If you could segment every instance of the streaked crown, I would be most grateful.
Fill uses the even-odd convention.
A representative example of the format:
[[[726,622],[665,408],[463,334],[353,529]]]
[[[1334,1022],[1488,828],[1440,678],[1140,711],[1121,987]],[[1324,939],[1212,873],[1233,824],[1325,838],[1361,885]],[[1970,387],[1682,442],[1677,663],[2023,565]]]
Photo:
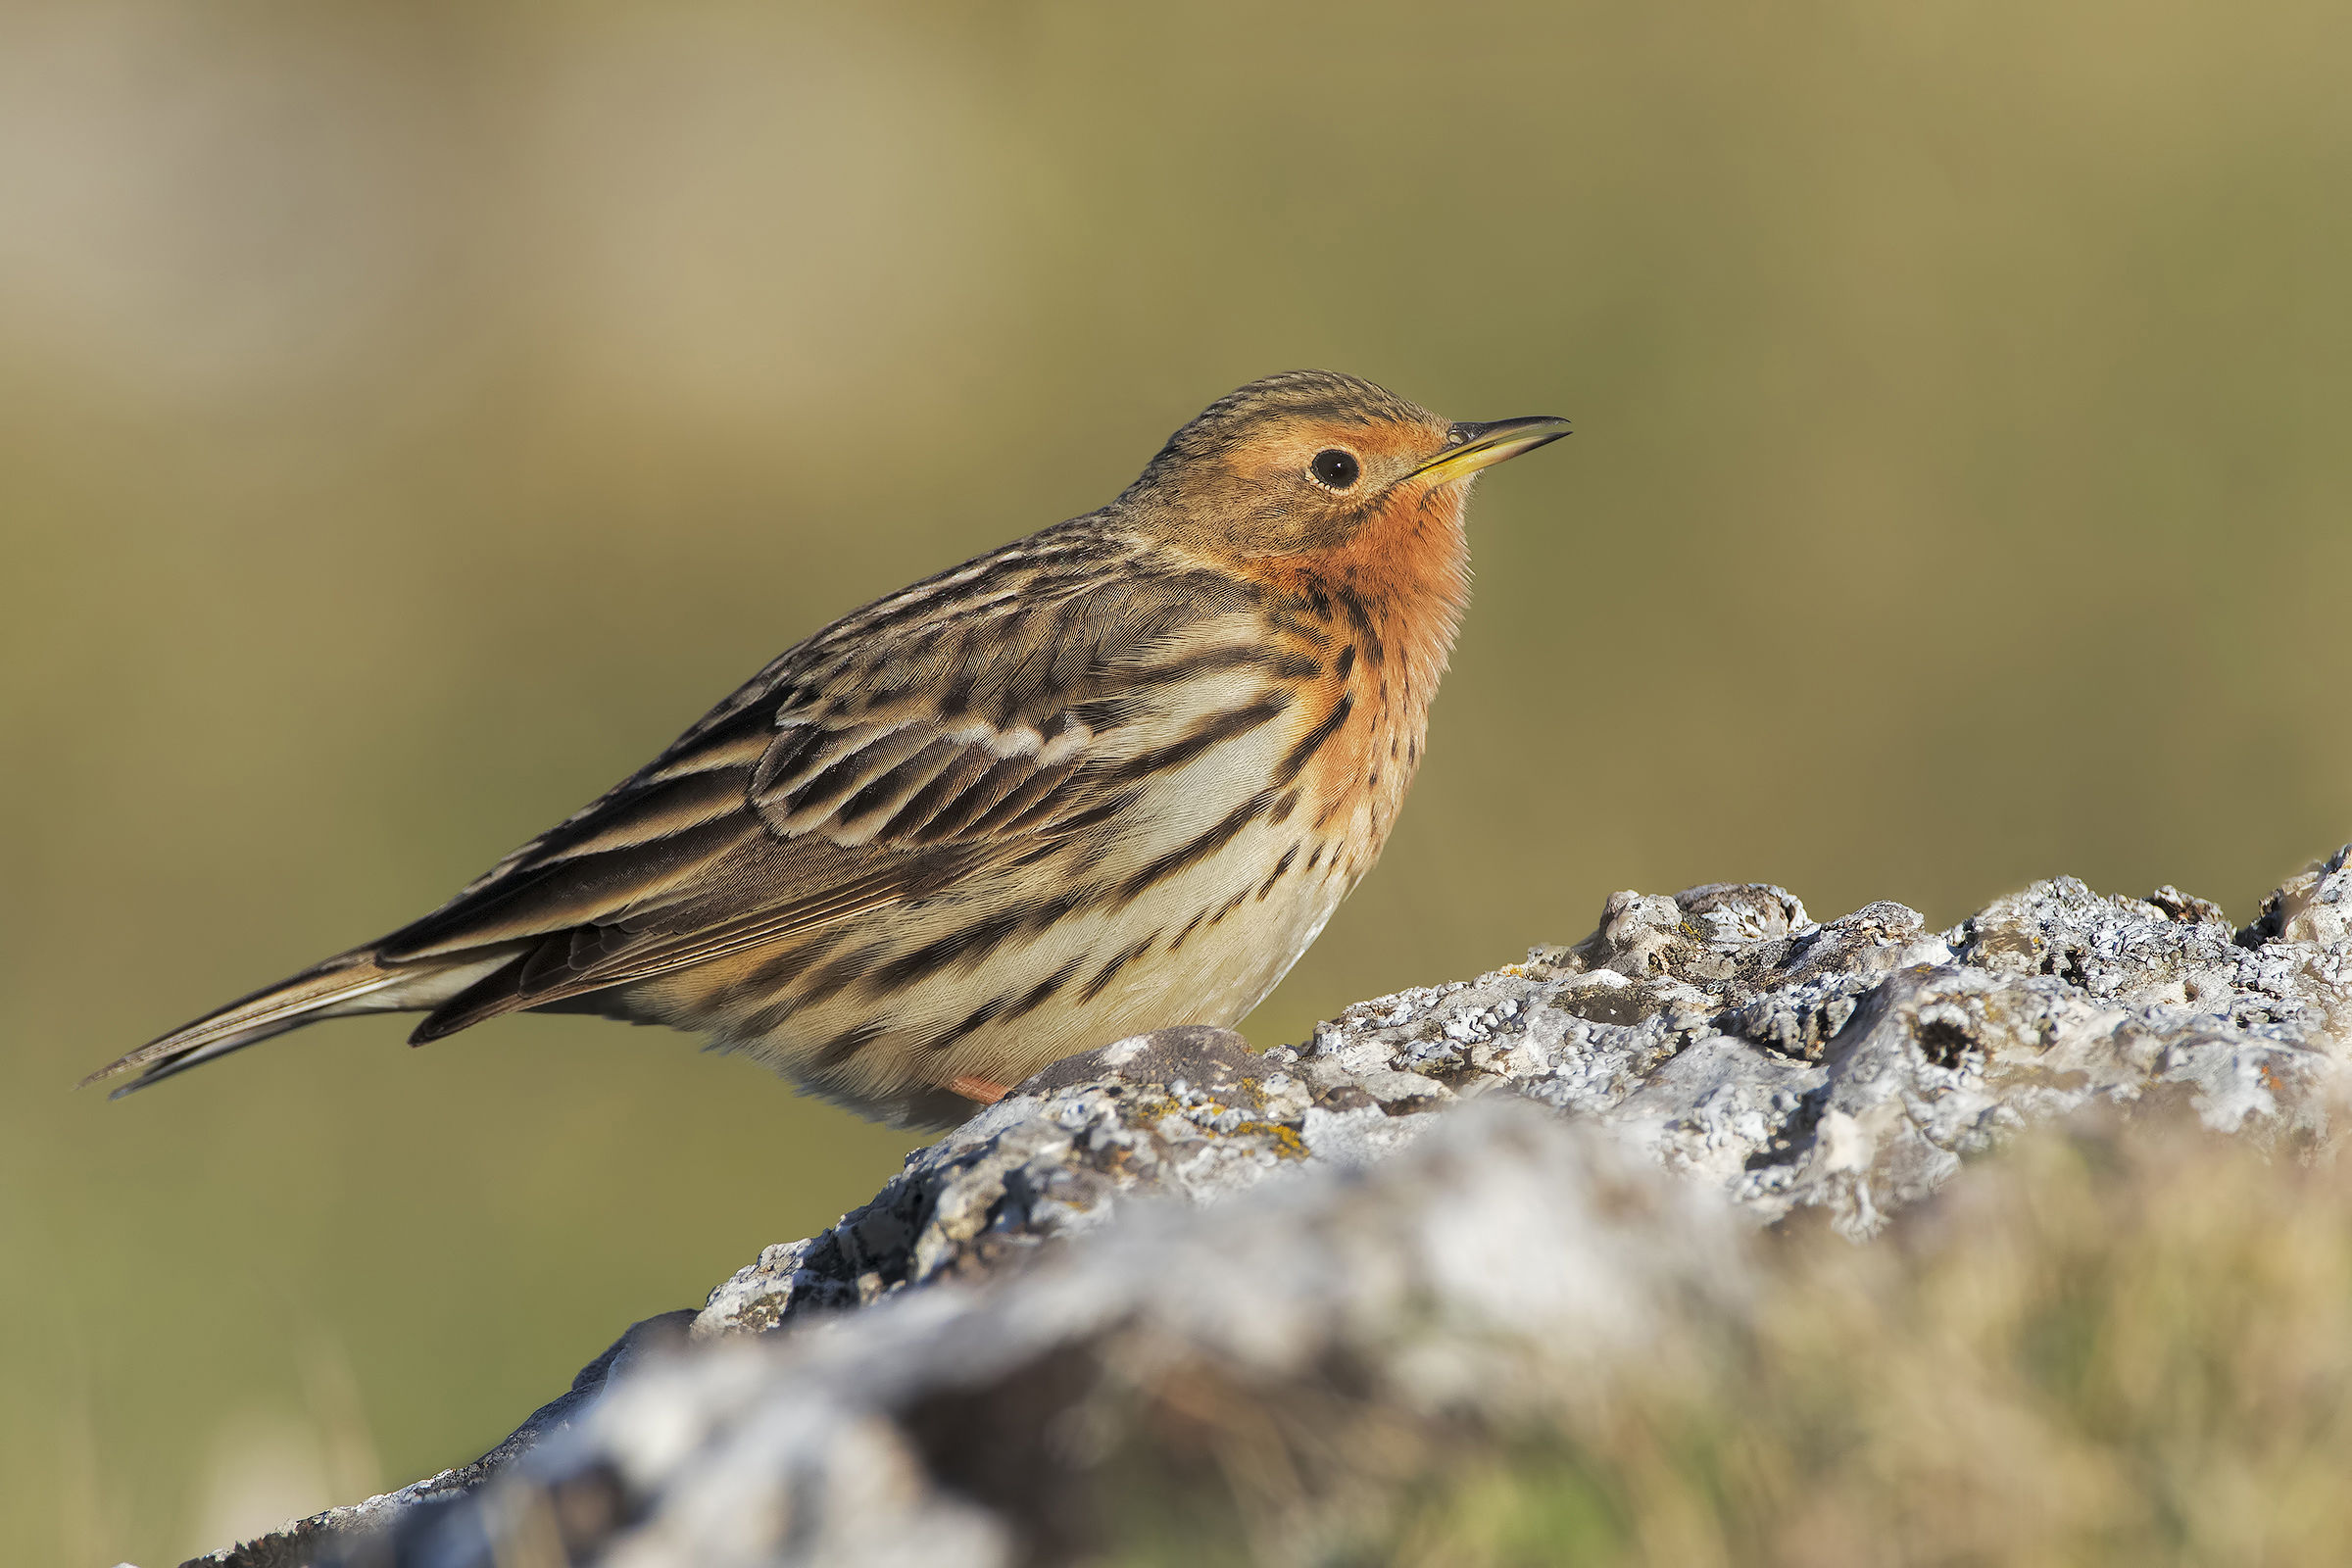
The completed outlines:
[[[1450,425],[1438,416],[1367,380],[1328,370],[1292,370],[1253,381],[1217,400],[1172,435],[1118,503],[1134,521],[1244,557],[1290,554],[1342,547],[1386,507],[1404,500],[1412,474],[1447,449]]]

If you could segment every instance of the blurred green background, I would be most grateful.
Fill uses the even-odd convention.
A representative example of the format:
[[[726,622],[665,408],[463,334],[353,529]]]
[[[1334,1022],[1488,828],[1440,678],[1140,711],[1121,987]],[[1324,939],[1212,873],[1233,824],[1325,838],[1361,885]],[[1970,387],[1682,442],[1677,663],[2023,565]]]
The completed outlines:
[[[623,773],[776,651],[871,595],[1108,498],[1199,405],[1251,375],[1306,364],[1363,372],[1456,418],[1567,413],[1575,440],[1486,479],[1473,517],[1479,586],[1415,799],[1380,869],[1250,1027],[1268,1045],[1361,996],[1468,973],[1584,932],[1610,889],[1770,878],[1827,913],[1891,896],[1944,922],[2035,876],[2071,871],[2114,892],[2173,881],[2247,917],[2265,888],[2352,833],[2352,11],[2321,4],[1252,5],[306,4],[0,5],[0,1559],[151,1565],[474,1455],[614,1337],[869,1195],[909,1146],[677,1037],[579,1019],[516,1018],[412,1054],[397,1019],[331,1024],[114,1106],[68,1084],[164,1027],[412,915]]]

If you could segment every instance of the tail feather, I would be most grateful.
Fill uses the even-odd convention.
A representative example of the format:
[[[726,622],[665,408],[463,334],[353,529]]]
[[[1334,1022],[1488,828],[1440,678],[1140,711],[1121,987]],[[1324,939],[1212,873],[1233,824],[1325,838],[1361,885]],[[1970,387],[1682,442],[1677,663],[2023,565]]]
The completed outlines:
[[[136,1070],[140,1076],[115,1090],[109,1099],[116,1099],[222,1055],[321,1019],[367,1012],[428,1009],[510,959],[508,954],[463,956],[460,961],[410,965],[381,964],[368,949],[334,957],[277,984],[267,987],[148,1043],[85,1077],[76,1087],[85,1087]]]

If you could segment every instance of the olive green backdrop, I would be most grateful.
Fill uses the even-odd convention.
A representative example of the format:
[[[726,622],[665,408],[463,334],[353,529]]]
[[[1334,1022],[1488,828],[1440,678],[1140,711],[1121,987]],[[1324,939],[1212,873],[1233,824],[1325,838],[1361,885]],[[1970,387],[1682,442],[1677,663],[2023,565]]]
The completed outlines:
[[[2103,3],[1003,6],[72,4],[0,9],[0,1558],[150,1565],[476,1453],[617,1333],[868,1196],[909,1146],[674,1036],[577,1019],[515,1019],[412,1054],[396,1019],[330,1024],[114,1106],[68,1084],[161,1028],[410,916],[631,767],[778,649],[872,595],[1113,495],[1177,422],[1242,379],[1305,364],[1362,372],[1457,418],[1566,413],[1575,439],[1483,479],[1472,521],[1479,586],[1418,790],[1383,865],[1250,1027],[1268,1045],[1363,995],[1469,973],[1585,932],[1610,889],[1770,878],[1828,914],[1889,896],[1946,921],[2036,875],[2072,871],[2110,891],[2174,881],[2245,916],[2278,876],[2352,834],[2352,14],[2339,5]]]

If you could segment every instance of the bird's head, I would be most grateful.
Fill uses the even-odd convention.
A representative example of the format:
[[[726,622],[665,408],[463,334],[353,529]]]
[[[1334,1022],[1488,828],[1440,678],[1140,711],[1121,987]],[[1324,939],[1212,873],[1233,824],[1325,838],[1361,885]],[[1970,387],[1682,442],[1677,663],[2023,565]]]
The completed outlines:
[[[1123,506],[1188,544],[1245,558],[1298,555],[1348,548],[1377,521],[1435,511],[1458,524],[1460,496],[1475,472],[1568,434],[1567,420],[1547,416],[1454,424],[1366,380],[1331,371],[1298,369],[1256,380],[1218,400],[1175,433],[1121,499]]]

